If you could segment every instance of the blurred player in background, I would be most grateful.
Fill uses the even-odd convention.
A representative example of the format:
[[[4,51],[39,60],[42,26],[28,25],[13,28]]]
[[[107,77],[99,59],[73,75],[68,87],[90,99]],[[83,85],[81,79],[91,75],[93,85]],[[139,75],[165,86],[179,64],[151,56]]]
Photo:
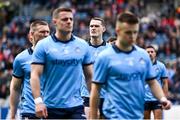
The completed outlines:
[[[47,22],[41,20],[37,20],[33,22],[32,22],[30,26],[29,36],[29,41],[30,41],[32,45],[33,46],[29,48],[18,54],[13,63],[13,74],[10,87],[10,117],[11,119],[15,119],[16,114],[19,103],[19,98],[21,95],[20,104],[20,113],[23,119],[27,118],[30,119],[37,119],[37,117],[35,115],[35,106],[34,101],[31,90],[30,81],[30,74],[31,70],[30,65],[31,64],[33,51],[38,41],[48,36],[50,32],[50,30]]]
[[[117,39],[114,44],[110,47],[101,52],[98,56],[95,63],[94,68],[95,69],[93,82],[91,87],[90,106],[90,119],[97,119],[98,117],[97,113],[98,109],[99,93],[101,85],[105,85],[106,95],[103,104],[103,113],[107,119],[143,119],[144,114],[144,102],[145,86],[145,82],[148,82],[149,86],[156,97],[163,105],[164,109],[170,109],[171,105],[170,101],[166,98],[159,84],[155,79],[155,74],[153,70],[152,65],[150,58],[148,54],[145,50],[140,48],[134,44],[137,38],[138,33],[139,29],[139,21],[137,17],[133,14],[129,12],[125,12],[117,16],[116,29]]]
[[[95,60],[96,58],[100,52],[107,48],[107,47],[111,45],[105,42],[107,41],[103,40],[103,33],[105,32],[106,28],[105,29],[105,24],[104,20],[98,17],[95,17],[90,20],[89,28],[90,36],[90,40],[88,42],[89,45],[94,58]],[[89,92],[86,85],[85,80],[82,81],[82,85],[81,96],[82,96],[84,100],[84,103],[86,118],[90,117],[89,116]],[[105,91],[102,89],[101,93],[101,97],[99,105],[99,110],[100,116],[103,116],[102,111],[102,104],[104,100]]]
[[[156,78],[159,83],[161,86],[163,90],[165,95],[167,96],[168,92],[168,77],[165,65],[161,62],[156,59],[157,52],[156,51],[154,47],[152,46],[148,46],[147,45],[146,50],[148,53],[151,59],[153,66],[153,68],[156,74]],[[153,112],[154,118],[155,119],[162,119],[162,106],[158,99],[155,98],[151,91],[151,90],[147,83],[145,87],[146,90],[145,95],[145,106],[144,119],[151,119],[151,111]]]
[[[94,62],[91,55],[89,47],[86,41],[72,34],[73,28],[73,22],[74,22],[72,9],[66,8],[58,8],[53,11],[52,19],[56,29],[56,32],[42,41],[38,42],[33,54],[32,68],[31,77],[31,81],[32,91],[34,96],[34,100],[36,105],[36,114],[38,117],[42,117],[50,119],[85,119],[84,114],[83,100],[81,96],[80,92],[82,77],[82,72],[84,72],[85,79],[88,85],[87,85],[90,90],[90,84],[92,80],[92,63]],[[41,97],[40,90],[40,80],[44,82],[43,91],[43,98]],[[39,78],[42,77],[42,79]]]

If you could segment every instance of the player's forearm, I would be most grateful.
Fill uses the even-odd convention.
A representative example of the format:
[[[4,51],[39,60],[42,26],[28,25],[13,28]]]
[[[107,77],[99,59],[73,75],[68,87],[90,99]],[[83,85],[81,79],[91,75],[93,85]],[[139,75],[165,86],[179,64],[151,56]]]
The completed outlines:
[[[90,119],[98,119],[98,114],[97,116],[98,111],[99,99],[99,90],[97,89],[97,85],[96,87],[93,83],[92,86],[90,98],[90,114],[89,112]]]
[[[20,95],[19,91],[13,91],[15,90],[12,91],[11,89],[10,100],[10,117],[11,119],[15,119],[15,116],[17,111],[19,100]]]
[[[164,93],[160,85],[157,81],[158,80],[151,80],[149,81],[148,82],[148,83],[154,96],[159,100],[163,97],[165,97]]]
[[[34,98],[36,98],[40,97],[41,93],[40,95],[40,78],[44,68],[44,66],[40,65],[32,64],[31,67],[31,77],[30,82],[32,91]]]
[[[31,79],[31,85],[32,91],[34,98],[40,97],[40,85],[39,80],[33,79]]]
[[[168,80],[164,80],[163,85],[163,91],[166,96],[168,95]]]
[[[91,91],[91,83],[93,78],[93,74],[92,69],[93,71],[92,65],[87,65],[89,66],[83,66],[84,74],[87,86],[89,91]]]
[[[41,93],[40,95],[40,81],[38,76],[34,76],[34,74],[32,74],[31,77],[30,81],[33,97],[34,95],[34,98],[40,97]]]

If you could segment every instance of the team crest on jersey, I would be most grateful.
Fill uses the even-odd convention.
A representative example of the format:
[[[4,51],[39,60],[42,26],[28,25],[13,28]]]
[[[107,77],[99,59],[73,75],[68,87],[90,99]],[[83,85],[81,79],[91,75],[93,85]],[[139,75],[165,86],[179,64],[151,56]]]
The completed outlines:
[[[157,68],[154,70],[158,73],[159,72],[159,68]]]
[[[69,52],[69,50],[67,49],[65,49],[63,50],[64,54],[68,54]]]
[[[134,62],[134,58],[130,57],[132,58],[127,58],[125,59],[127,62],[129,66],[133,66],[134,64],[133,60]]]
[[[57,52],[59,51],[55,48],[51,48],[51,50],[49,51],[53,52]]]
[[[80,49],[81,48],[77,47],[75,48],[75,52],[80,53]]]
[[[145,60],[142,58],[140,58],[139,63],[141,64],[145,64]]]

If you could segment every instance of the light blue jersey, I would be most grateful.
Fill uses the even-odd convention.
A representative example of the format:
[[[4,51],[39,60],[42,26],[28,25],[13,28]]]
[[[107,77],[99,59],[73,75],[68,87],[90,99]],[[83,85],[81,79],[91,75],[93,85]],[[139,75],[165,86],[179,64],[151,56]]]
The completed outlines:
[[[106,117],[112,119],[143,119],[144,106],[145,84],[146,80],[150,80],[154,79],[155,75],[153,71],[152,64],[148,54],[146,51],[134,45],[132,51],[126,52],[122,51],[119,49],[114,45],[112,45],[112,46],[101,52],[97,58],[95,63],[94,68],[95,69],[93,82],[97,84],[103,84],[107,87],[105,87],[106,93],[105,99],[103,105],[103,112]]]
[[[24,51],[17,55],[13,63],[13,76],[17,78],[22,79],[22,92],[20,104],[21,113],[30,113],[35,114],[35,107],[34,100],[32,94],[30,83],[30,73],[31,69],[30,64],[31,66],[32,56],[33,50],[31,48],[24,50]]]
[[[65,42],[62,41],[57,39],[55,35],[54,34],[38,42],[34,51],[33,56],[33,63],[31,64],[40,64],[44,65],[44,70],[42,75],[42,79],[44,82],[43,90],[44,90],[43,100],[48,108],[67,108],[74,107],[82,105],[83,101],[81,97],[80,91],[82,75],[82,66],[84,65],[88,65],[93,63],[93,60],[90,51],[89,46],[85,41],[85,40],[79,38],[73,35],[72,36],[70,40]]]
[[[89,45],[93,56],[94,61],[95,60],[99,53],[105,49],[110,46],[110,44],[105,42],[104,40],[103,43],[100,45],[96,46],[92,45],[89,41]],[[84,77],[83,78],[82,82],[81,95],[83,97],[89,97],[89,91],[88,91],[86,83]],[[100,96],[103,97],[104,97],[105,93],[104,89],[102,89],[101,92]]]
[[[166,76],[168,76],[167,73],[165,65],[161,62],[157,60],[156,60],[154,64],[153,63],[153,68],[156,74],[156,79],[159,83],[161,86],[162,88],[163,84],[163,79],[169,78]],[[158,101],[154,96],[152,93],[150,88],[148,84],[146,84],[145,87],[146,90],[145,95],[145,101]]]

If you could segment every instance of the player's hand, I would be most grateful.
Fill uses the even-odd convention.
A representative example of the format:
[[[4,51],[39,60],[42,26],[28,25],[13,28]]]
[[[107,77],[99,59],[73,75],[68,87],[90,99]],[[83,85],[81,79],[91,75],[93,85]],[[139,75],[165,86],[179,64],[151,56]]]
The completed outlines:
[[[48,114],[47,109],[45,105],[46,104],[40,103],[38,105],[37,103],[35,107],[37,108],[35,108],[36,112],[36,116],[40,118],[47,118]]]
[[[168,110],[170,109],[172,105],[171,102],[164,97],[163,98],[162,97],[160,101],[162,105],[162,107],[163,109]]]

